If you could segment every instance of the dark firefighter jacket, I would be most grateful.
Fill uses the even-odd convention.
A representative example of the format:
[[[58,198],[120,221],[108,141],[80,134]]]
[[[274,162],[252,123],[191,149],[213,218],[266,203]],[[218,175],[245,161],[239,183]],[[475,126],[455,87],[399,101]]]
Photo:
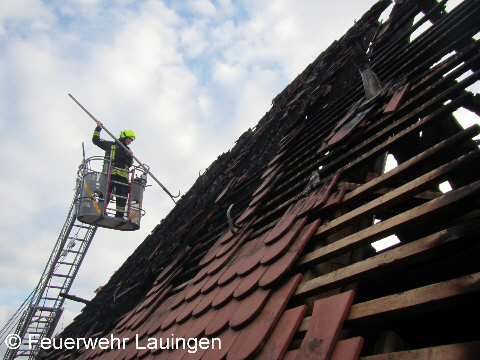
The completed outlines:
[[[93,134],[92,142],[99,147],[105,151],[105,156],[111,158],[114,168],[112,171],[112,175],[119,175],[123,177],[128,178],[128,168],[132,165],[133,161],[132,156],[126,153],[125,150],[114,141],[107,141],[100,138],[100,132],[102,128],[97,126]],[[130,148],[124,144],[128,150]],[[121,170],[125,168],[125,171]]]

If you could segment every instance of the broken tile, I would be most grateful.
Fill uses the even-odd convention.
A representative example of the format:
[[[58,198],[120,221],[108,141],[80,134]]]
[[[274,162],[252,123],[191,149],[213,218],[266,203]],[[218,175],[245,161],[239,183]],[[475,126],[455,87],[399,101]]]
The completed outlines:
[[[401,88],[396,91],[392,97],[384,110],[384,113],[387,113],[396,111],[404,97],[406,93],[409,89],[410,87],[410,83],[407,83]]]
[[[327,211],[339,204],[340,204],[343,199],[343,198],[346,193],[346,188],[341,188],[338,190],[330,195],[327,201],[321,210],[323,211]]]
[[[299,216],[305,216],[306,214],[314,212],[323,207],[325,204],[337,183],[340,177],[340,174],[336,174],[330,179],[326,180],[322,187],[318,188],[316,192],[316,199],[313,205],[309,204],[311,205],[307,208],[305,205],[300,211]]]

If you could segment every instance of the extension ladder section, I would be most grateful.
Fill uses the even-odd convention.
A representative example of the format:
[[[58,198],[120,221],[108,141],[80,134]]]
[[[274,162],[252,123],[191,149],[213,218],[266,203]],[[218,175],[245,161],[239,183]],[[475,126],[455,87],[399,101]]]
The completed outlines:
[[[17,314],[22,314],[14,333],[22,340],[18,349],[8,349],[3,359],[8,360],[23,357],[34,359],[39,357],[41,349],[39,339],[51,337],[63,311],[62,307],[65,299],[62,295],[68,293],[96,231],[97,226],[81,223],[76,219],[75,208],[80,189],[78,185],[66,221],[58,238],[38,285],[29,298],[31,299],[26,308],[20,308]]]

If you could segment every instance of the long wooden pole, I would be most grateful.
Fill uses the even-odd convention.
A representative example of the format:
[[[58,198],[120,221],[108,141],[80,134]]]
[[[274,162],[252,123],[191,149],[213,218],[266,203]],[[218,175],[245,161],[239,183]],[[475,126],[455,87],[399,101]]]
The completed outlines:
[[[153,178],[170,197],[173,201],[175,203],[176,203],[175,198],[179,197],[180,195],[180,191],[178,196],[173,196],[166,188],[151,172],[136,156],[132,154],[132,156],[145,171]],[[101,124],[102,129],[104,129],[116,142],[118,144],[126,151],[128,151],[124,144],[119,141],[107,128],[102,125]],[[69,93],[68,95],[72,98],[73,102],[74,101],[96,122],[98,122],[98,120],[83,106]]]

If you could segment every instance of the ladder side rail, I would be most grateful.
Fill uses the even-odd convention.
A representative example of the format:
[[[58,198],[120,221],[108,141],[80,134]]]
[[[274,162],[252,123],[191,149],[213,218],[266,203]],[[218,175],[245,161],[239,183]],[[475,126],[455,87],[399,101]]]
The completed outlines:
[[[28,309],[24,314],[18,324],[15,334],[20,337],[22,342],[25,338],[26,333],[32,321],[32,317],[36,312],[35,310],[38,306],[54,272],[56,263],[60,257],[61,253],[75,221],[75,217],[74,210],[80,187],[76,186],[74,197],[72,202],[65,222],[48,261],[38,284],[35,290]],[[18,348],[11,351],[7,351],[4,358],[8,360],[16,358]]]

